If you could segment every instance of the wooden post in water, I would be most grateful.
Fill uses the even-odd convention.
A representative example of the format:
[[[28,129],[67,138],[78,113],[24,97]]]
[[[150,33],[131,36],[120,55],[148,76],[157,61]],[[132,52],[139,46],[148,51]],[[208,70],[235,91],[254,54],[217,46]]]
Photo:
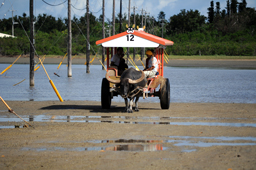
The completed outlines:
[[[34,58],[35,50],[33,44],[34,46],[34,33],[33,29],[34,31],[33,18],[34,18],[33,11],[33,0],[30,0],[30,86],[34,86]]]
[[[71,22],[71,0],[68,0],[68,59],[67,57],[68,61],[68,77],[72,77],[72,38],[71,25],[72,27]]]

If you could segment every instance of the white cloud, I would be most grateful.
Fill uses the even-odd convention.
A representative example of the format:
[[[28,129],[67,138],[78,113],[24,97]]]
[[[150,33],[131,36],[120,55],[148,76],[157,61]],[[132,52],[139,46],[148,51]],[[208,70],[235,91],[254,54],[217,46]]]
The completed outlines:
[[[157,9],[161,11],[163,8],[169,7],[174,8],[175,4],[178,0],[159,0],[159,6],[158,4]]]

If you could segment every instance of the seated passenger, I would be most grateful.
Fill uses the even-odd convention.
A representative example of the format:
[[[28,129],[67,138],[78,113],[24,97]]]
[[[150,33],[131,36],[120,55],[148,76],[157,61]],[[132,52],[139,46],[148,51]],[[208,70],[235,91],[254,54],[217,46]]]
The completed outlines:
[[[123,53],[123,49],[122,47],[118,47],[117,52],[117,54],[113,55],[112,59],[111,57],[111,62],[110,66],[116,66],[118,69],[118,75],[121,75],[124,70],[128,68],[128,65],[126,64],[124,58],[123,60],[124,55]]]
[[[158,60],[153,56],[153,52],[151,50],[147,50],[146,53],[147,57],[146,62],[146,68],[143,70],[146,77],[147,78],[151,78],[155,76],[157,74],[158,70]]]

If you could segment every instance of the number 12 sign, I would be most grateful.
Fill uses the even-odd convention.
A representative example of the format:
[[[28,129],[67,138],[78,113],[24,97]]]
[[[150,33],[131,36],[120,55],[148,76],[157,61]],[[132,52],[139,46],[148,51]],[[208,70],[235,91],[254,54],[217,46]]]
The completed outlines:
[[[125,36],[127,36],[127,41],[134,41],[134,35],[133,34],[129,34]]]
[[[137,36],[133,34],[127,34],[127,35],[119,37],[120,38],[113,39],[109,41],[103,43],[101,44],[105,47],[158,47],[159,45],[159,44],[154,42],[141,37]]]

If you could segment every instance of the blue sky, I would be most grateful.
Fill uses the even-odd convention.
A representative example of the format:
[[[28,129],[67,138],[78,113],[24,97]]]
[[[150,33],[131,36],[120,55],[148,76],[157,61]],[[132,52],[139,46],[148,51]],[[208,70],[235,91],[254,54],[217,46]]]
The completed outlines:
[[[160,11],[164,11],[166,15],[166,19],[168,19],[173,15],[178,14],[182,9],[191,10],[189,9],[195,10],[197,9],[203,15],[207,16],[207,9],[210,5],[210,0],[131,0],[131,7],[136,6],[137,8],[136,13],[141,13],[141,9],[145,10],[152,16],[157,17]],[[12,12],[9,10],[15,10],[13,15],[21,15],[25,12],[29,17],[29,0],[0,0],[0,19],[12,17]],[[41,0],[34,0],[34,15],[37,16],[40,14],[46,13],[47,15],[51,15],[57,18],[59,17],[63,18],[67,18],[67,2],[61,5],[53,7],[46,4]],[[90,10],[97,18],[102,12],[102,0],[90,0]],[[105,0],[105,14],[108,19],[112,19],[112,12],[113,0]],[[84,9],[86,6],[86,0],[71,0],[72,5],[80,9]],[[72,15],[74,15],[78,18],[82,17],[87,10],[78,10],[72,7]],[[128,0],[122,0],[123,5],[122,12],[128,14]],[[247,7],[256,8],[256,0],[247,0]],[[221,10],[226,8],[226,0],[215,0],[213,3],[220,2]],[[66,0],[44,0],[51,4],[58,4]],[[120,0],[115,1],[116,6],[115,10],[117,15],[120,11]],[[238,0],[239,3],[243,0]]]

